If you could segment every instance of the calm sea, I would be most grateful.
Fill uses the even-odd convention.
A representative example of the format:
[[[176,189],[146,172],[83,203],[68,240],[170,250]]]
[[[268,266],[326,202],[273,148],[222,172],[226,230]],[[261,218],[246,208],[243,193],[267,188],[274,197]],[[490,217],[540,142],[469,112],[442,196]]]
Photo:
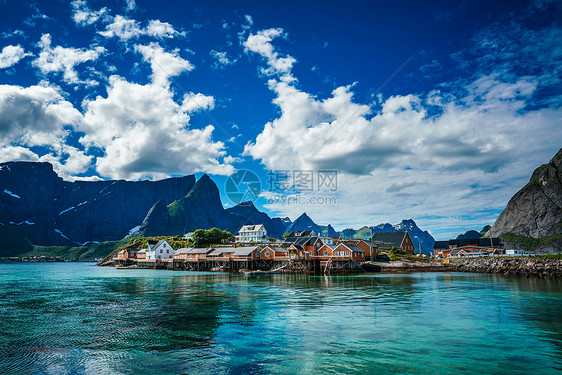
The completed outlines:
[[[215,273],[179,272],[160,270],[121,270],[97,267],[87,263],[42,263],[38,264],[0,264],[0,374],[119,374],[244,373],[259,374],[282,373],[421,373],[466,373],[545,374],[562,372],[562,281],[510,278],[492,275],[454,273],[440,274],[333,276],[273,275],[249,276]]]

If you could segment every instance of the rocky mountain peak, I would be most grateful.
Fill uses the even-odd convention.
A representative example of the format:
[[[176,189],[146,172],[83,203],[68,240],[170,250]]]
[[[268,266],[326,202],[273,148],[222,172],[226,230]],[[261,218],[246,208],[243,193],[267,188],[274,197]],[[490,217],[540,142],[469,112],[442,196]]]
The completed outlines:
[[[562,234],[562,149],[560,149],[550,162],[539,167],[534,171],[529,182],[513,196],[490,230],[486,233],[486,237],[499,237],[505,234],[510,233],[520,236],[539,238]]]

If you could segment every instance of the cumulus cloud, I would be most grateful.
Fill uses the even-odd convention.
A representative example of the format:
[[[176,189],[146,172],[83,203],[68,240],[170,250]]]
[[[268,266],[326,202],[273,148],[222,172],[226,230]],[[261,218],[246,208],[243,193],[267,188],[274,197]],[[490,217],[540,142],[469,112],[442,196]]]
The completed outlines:
[[[116,37],[124,41],[146,35],[161,39],[164,38],[172,38],[177,35],[185,35],[174,29],[172,25],[166,22],[162,22],[159,20],[150,20],[146,28],[142,27],[139,22],[133,19],[129,19],[121,15],[117,15],[113,19],[111,23],[107,25],[105,30],[98,33],[104,37],[111,38]]]
[[[25,53],[25,50],[19,45],[13,46],[15,45],[10,45],[4,47],[0,53],[0,69],[4,69],[12,66],[16,64],[23,58],[30,55],[29,53]]]
[[[36,86],[24,87],[8,85],[0,85],[0,144],[5,145],[11,143],[17,143],[29,146],[40,146],[60,143],[60,139],[66,135],[64,125],[73,125],[80,121],[81,115],[70,102],[66,101],[58,91],[51,87]]]
[[[181,108],[188,113],[196,112],[202,110],[212,110],[215,105],[215,101],[214,97],[205,95],[201,93],[197,93],[189,92],[184,95],[184,97]]]
[[[75,0],[71,2],[72,10],[72,17],[77,26],[87,26],[91,25],[95,23],[99,20],[104,18],[108,16],[108,11],[106,7],[100,9],[96,11],[90,9],[85,0]]]
[[[159,20],[150,20],[145,32],[147,35],[158,38],[172,38],[176,35],[185,35],[182,33],[180,33],[174,29],[174,28],[171,24],[166,22],[162,22]]]
[[[296,60],[294,57],[290,56],[281,57],[274,47],[271,43],[274,39],[286,36],[281,28],[271,28],[259,31],[255,34],[251,34],[243,44],[245,48],[246,52],[250,51],[258,54],[265,58],[268,66],[267,68],[262,68],[262,73],[269,75],[279,75],[283,81],[292,82],[295,78],[291,75],[291,70]]]
[[[194,66],[188,61],[179,56],[179,49],[176,49],[171,52],[167,52],[160,46],[156,43],[151,43],[148,45],[135,45],[135,51],[141,53],[143,57],[143,60],[150,63],[152,71],[152,83],[165,86],[169,85],[169,78],[177,75],[185,71],[190,71],[194,69]]]
[[[74,127],[79,123],[82,117],[81,113],[75,109],[71,103],[65,100],[59,92],[52,87],[36,86],[25,87],[6,85],[0,85],[0,160],[5,161],[13,160],[28,161],[47,161],[52,163],[56,171],[64,178],[71,179],[73,175],[86,171],[91,161],[92,156],[86,156],[84,152],[66,144],[68,133],[65,127]],[[44,154],[40,156],[29,148],[38,146],[43,148]]]
[[[116,37],[122,40],[126,41],[134,37],[137,37],[143,34],[143,31],[137,21],[132,19],[128,19],[120,15],[116,15],[113,20],[112,23],[108,24],[105,31],[100,31],[99,34],[105,37],[109,38]]]
[[[290,56],[281,57],[271,41],[283,35],[282,29],[268,29],[249,36],[244,45],[247,51],[260,55],[267,65],[261,70],[270,76],[268,87],[276,94],[273,102],[280,110],[279,117],[265,124],[261,133],[245,146],[245,154],[261,161],[269,170],[338,170],[339,176],[338,204],[333,207],[315,205],[293,206],[273,202],[267,207],[278,214],[296,216],[304,210],[319,217],[322,223],[345,224],[338,221],[361,206],[363,225],[366,217],[390,220],[393,215],[396,221],[409,216],[425,217],[427,227],[442,225],[454,215],[465,214],[489,224],[510,197],[527,179],[534,168],[552,157],[562,143],[562,129],[559,123],[562,111],[559,107],[528,108],[542,80],[536,76],[521,76],[503,71],[486,73],[482,70],[469,80],[465,80],[461,89],[449,92],[436,90],[426,94],[395,95],[378,102],[361,104],[354,100],[353,86],[342,86],[335,89],[329,97],[321,99],[298,88],[291,71],[296,60]],[[432,214],[436,220],[428,219]]]
[[[100,175],[113,178],[139,179],[148,177],[157,179],[176,174],[183,174],[204,171],[217,174],[229,174],[234,170],[230,164],[221,160],[226,156],[223,143],[212,141],[213,126],[209,125],[203,129],[189,129],[190,120],[187,110],[173,100],[173,93],[165,87],[158,85],[141,85],[129,82],[120,77],[113,76],[105,98],[99,97],[91,101],[85,101],[83,105],[86,111],[80,130],[86,132],[80,141],[89,148],[95,147],[102,150],[104,155],[97,158],[96,167]]]
[[[5,146],[0,148],[0,163],[12,161],[39,161],[39,156],[28,148],[20,146]]]
[[[33,61],[33,65],[40,69],[43,74],[56,73],[63,73],[63,80],[68,84],[82,84],[95,85],[97,82],[90,80],[85,81],[80,79],[75,68],[78,65],[89,61],[93,61],[97,60],[99,56],[105,52],[105,48],[100,46],[95,47],[89,50],[85,49],[71,48],[66,48],[61,46],[51,47],[51,34],[43,34],[38,45],[41,49],[39,57]]]

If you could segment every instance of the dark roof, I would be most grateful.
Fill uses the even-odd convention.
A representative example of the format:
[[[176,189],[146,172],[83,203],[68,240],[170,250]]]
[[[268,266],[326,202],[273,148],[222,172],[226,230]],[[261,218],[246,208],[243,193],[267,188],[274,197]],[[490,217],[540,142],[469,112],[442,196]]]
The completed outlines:
[[[479,243],[478,243],[480,247],[490,247],[492,243],[492,246],[496,247],[501,245],[501,241],[500,238],[485,238],[483,237],[479,239]]]
[[[396,232],[384,232],[374,233],[372,237],[372,241],[379,241],[390,244],[392,246],[397,248],[401,247],[403,241],[407,233],[406,231],[398,231]]]
[[[498,238],[480,238],[476,239],[450,239],[448,242],[449,245],[459,247],[469,246],[490,247],[491,244],[496,247],[501,245],[501,240]],[[443,241],[438,241],[441,242]]]
[[[449,241],[435,241],[433,249],[445,249],[449,248]]]
[[[313,231],[312,230],[309,230],[305,231],[294,231],[290,232],[288,237],[307,237],[313,235]]]
[[[467,246],[471,245],[474,246],[478,246],[479,239],[453,239],[449,240],[449,245],[453,245],[459,247]]]
[[[344,246],[355,252],[359,252],[364,253],[366,252],[363,250],[358,246],[354,244],[341,244]]]

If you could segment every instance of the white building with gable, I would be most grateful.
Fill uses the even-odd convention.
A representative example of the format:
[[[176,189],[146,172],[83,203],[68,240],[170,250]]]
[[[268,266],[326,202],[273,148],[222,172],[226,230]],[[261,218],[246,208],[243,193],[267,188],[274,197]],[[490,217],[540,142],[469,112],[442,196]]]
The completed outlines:
[[[263,242],[267,241],[268,237],[267,232],[263,224],[259,224],[255,225],[244,225],[240,230],[237,237],[237,242]]]
[[[156,243],[151,243],[151,241],[148,242],[148,247],[146,250],[146,260],[154,260],[171,259],[173,258],[174,250],[170,244],[165,240],[161,240]]]

